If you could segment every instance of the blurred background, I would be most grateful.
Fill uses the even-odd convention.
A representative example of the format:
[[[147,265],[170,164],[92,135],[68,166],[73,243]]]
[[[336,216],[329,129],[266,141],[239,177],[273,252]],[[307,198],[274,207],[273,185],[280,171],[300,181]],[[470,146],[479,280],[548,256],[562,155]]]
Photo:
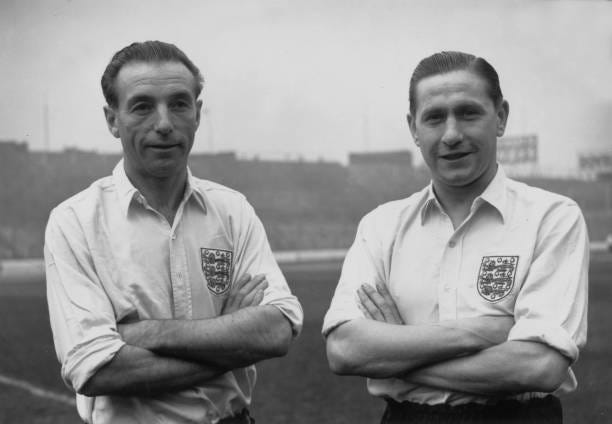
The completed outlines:
[[[50,209],[111,171],[121,156],[120,143],[107,132],[102,110],[101,75],[112,54],[131,42],[155,39],[175,43],[199,66],[205,78],[204,114],[191,157],[192,172],[245,193],[265,225],[272,247],[283,258],[296,258],[296,252],[330,249],[328,259],[282,264],[294,291],[299,294],[308,316],[301,344],[275,370],[264,364],[254,406],[265,422],[377,422],[382,404],[366,395],[364,381],[335,377],[328,372],[318,331],[338,276],[342,252],[351,244],[359,218],[380,203],[408,196],[428,183],[429,177],[406,125],[409,77],[420,59],[439,50],[461,50],[485,57],[497,70],[511,111],[505,137],[498,143],[498,156],[507,173],[517,179],[574,198],[582,207],[593,243],[591,318],[612,303],[611,264],[603,242],[612,229],[612,1],[368,1],[350,0],[297,2],[284,0],[236,1],[180,1],[171,6],[164,1],[4,0],[0,3],[0,60],[2,64],[0,115],[0,319],[5,324],[0,339],[7,348],[0,356],[0,422],[77,422],[69,391],[61,383],[49,332],[41,262],[43,234]],[[612,377],[608,361],[612,348],[605,340],[612,328],[594,317],[588,348],[578,364],[580,390],[567,399],[566,422],[606,422],[610,390],[602,384]]]

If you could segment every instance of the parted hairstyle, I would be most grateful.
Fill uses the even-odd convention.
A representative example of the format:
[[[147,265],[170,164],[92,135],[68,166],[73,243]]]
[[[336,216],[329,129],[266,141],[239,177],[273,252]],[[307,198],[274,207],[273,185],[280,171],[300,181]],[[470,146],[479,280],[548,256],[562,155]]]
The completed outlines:
[[[160,41],[146,41],[133,43],[116,52],[107,66],[102,76],[101,81],[102,90],[107,104],[112,107],[116,107],[118,100],[114,84],[117,76],[123,66],[129,63],[136,62],[154,63],[171,62],[179,62],[186,66],[193,75],[196,81],[195,92],[195,98],[199,96],[202,90],[204,80],[197,66],[188,58],[186,54],[173,44],[167,43]]]
[[[484,59],[467,53],[454,51],[443,51],[432,55],[421,60],[415,69],[410,80],[409,93],[410,115],[415,116],[417,105],[416,88],[419,82],[424,79],[431,76],[448,73],[455,71],[464,70],[470,71],[484,79],[487,83],[487,93],[497,107],[503,99],[498,74],[491,64]]]

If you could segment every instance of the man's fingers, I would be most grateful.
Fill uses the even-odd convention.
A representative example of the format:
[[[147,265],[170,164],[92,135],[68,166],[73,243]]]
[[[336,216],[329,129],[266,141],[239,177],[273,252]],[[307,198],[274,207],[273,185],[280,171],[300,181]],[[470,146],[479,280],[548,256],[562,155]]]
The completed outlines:
[[[396,324],[403,324],[403,320],[400,314],[396,304],[387,288],[384,284],[376,284],[376,288],[378,292],[383,298],[388,306],[391,313],[394,319]]]
[[[259,305],[265,295],[265,291],[269,286],[268,282],[264,279],[248,293],[244,296],[241,302],[240,307],[242,308],[250,306],[255,306]]]
[[[229,293],[225,300],[223,304],[222,310],[222,314],[234,312],[239,306],[243,296],[240,294],[240,290],[248,283],[251,281],[251,274],[245,273],[237,280],[231,285]]]
[[[369,319],[374,320],[374,318],[370,312],[364,307],[358,299],[358,301],[357,305],[360,310],[363,314],[365,318]]]
[[[249,281],[240,288],[239,288],[238,292],[242,294],[243,298],[245,296],[252,291],[260,284],[264,281],[265,281],[265,275],[263,274],[259,274],[257,275],[256,275]]]
[[[369,285],[365,284],[362,287],[364,291],[369,298],[371,302],[375,304],[377,308],[381,313],[385,322],[392,323],[398,323],[396,318],[393,313],[392,308],[379,292],[373,287]],[[392,302],[393,306],[395,304]]]
[[[226,304],[229,308],[233,305],[234,308],[239,307],[242,303],[245,296],[253,290],[253,288],[265,280],[265,275],[261,274],[254,276],[252,279],[249,274],[244,274],[235,284],[231,289],[228,297],[226,300]]]
[[[232,286],[230,290],[231,292],[235,292],[239,290],[246,284],[250,281],[251,281],[251,275],[247,273],[246,273],[240,277]]]
[[[385,318],[383,314],[376,303],[372,300],[368,293],[365,285],[361,286],[357,292],[361,304],[369,313],[374,320],[381,321],[385,321]]]
[[[256,306],[260,305],[264,297],[265,293],[265,288],[259,288],[256,293],[253,301],[252,306]]]
[[[256,275],[253,279],[243,286],[239,292],[240,306],[243,307],[245,306],[247,296],[251,300],[255,292],[264,284],[267,289],[268,283],[264,275]]]
[[[257,275],[251,278],[248,274],[246,274],[239,279],[231,290],[222,309],[222,314],[227,314],[232,313],[242,308],[259,304],[263,298],[265,290],[268,286],[268,283],[264,274]],[[262,294],[256,293],[261,290]],[[250,279],[246,282],[246,278],[250,278]]]

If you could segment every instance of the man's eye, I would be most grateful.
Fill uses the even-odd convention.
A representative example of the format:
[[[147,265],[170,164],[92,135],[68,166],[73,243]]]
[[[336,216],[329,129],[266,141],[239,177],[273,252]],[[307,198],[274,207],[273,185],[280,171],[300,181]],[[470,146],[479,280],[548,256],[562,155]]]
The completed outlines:
[[[436,114],[431,114],[427,115],[424,117],[424,121],[429,124],[435,124],[441,122],[443,118],[443,116],[444,115],[435,113]]]
[[[172,102],[170,105],[171,108],[175,110],[184,110],[189,108],[191,104],[186,101],[182,100],[177,100],[179,101]]]
[[[467,119],[474,119],[479,116],[479,114],[477,110],[471,109],[465,109],[467,110],[463,110],[461,114],[462,118]]]
[[[151,105],[147,103],[138,103],[134,105],[131,110],[134,112],[139,113],[145,113],[151,110]]]

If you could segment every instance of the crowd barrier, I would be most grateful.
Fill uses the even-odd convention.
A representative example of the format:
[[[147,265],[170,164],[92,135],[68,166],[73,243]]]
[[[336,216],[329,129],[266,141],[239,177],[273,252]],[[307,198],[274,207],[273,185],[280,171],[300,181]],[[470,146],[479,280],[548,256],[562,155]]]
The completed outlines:
[[[6,260],[0,260],[0,283],[7,282],[13,283],[39,281],[43,279],[44,275],[44,261],[41,259],[10,259]],[[280,265],[289,264],[296,264],[314,262],[339,262],[343,260],[347,251],[346,249],[314,249],[312,250],[298,250],[278,251],[274,253],[276,260]],[[592,252],[601,252],[607,250],[606,242],[591,242],[590,248]]]

